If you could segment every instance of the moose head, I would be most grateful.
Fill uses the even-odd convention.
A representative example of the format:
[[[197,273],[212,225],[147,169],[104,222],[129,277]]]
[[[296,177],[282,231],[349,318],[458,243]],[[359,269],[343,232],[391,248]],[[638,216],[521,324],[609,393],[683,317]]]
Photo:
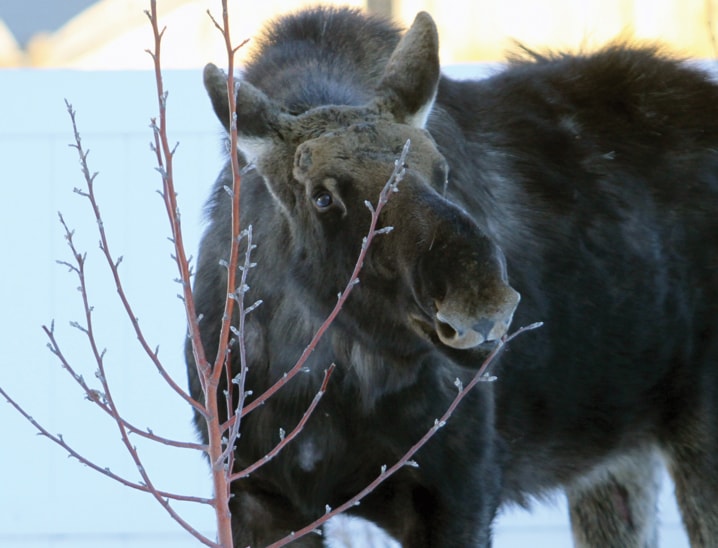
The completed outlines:
[[[449,167],[426,128],[440,78],[437,31],[430,15],[421,12],[390,56],[371,100],[362,105],[324,104],[296,114],[248,82],[241,82],[236,91],[236,119],[239,151],[253,167],[262,183],[249,179],[244,184],[265,184],[292,239],[275,244],[292,247],[292,263],[302,295],[325,310],[335,305],[337,292],[346,284],[371,220],[365,202],[375,202],[394,169],[396,159],[407,141],[411,141],[403,179],[381,213],[381,222],[395,230],[376,239],[369,250],[358,286],[340,316],[340,324],[351,330],[351,335],[405,356],[429,348],[470,349],[494,343],[506,333],[520,296],[508,283],[502,252],[487,238],[468,214],[442,194],[449,176]],[[217,115],[228,129],[231,118],[228,105],[226,78],[218,68],[209,64],[204,72],[205,85]]]

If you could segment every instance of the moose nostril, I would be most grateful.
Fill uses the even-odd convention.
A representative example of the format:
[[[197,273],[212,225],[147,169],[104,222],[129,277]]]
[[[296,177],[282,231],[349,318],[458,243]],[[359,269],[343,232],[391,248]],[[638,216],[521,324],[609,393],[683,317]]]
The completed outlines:
[[[452,340],[461,335],[456,329],[449,324],[443,321],[438,320],[436,324],[436,328],[439,335],[442,340]]]
[[[483,336],[484,339],[488,339],[490,333],[495,326],[495,322],[487,318],[482,318],[473,325],[472,329]]]

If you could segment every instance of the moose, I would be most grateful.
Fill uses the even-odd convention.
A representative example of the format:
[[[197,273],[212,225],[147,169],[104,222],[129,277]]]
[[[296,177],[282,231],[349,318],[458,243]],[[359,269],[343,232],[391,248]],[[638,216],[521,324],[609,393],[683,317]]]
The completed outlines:
[[[350,279],[375,203],[407,141],[403,177],[380,214],[381,226],[394,228],[373,240],[353,292],[297,377],[244,418],[236,452],[237,469],[261,459],[302,417],[321,385],[328,365],[337,365],[321,401],[301,432],[275,459],[232,485],[232,521],[235,546],[264,546],[292,533],[352,497],[413,445],[455,397],[457,379],[465,383],[512,327],[544,322],[501,348],[491,372],[498,380],[478,384],[415,458],[350,510],[373,522],[406,547],[490,547],[493,521],[501,505],[525,504],[561,489],[566,493],[575,545],[597,547],[649,547],[657,542],[656,498],[664,465],[671,474],[687,534],[693,547],[718,547],[718,88],[707,74],[653,46],[613,43],[595,52],[570,54],[519,52],[499,72],[482,80],[454,80],[440,74],[437,28],[429,15],[421,12],[405,33],[386,20],[350,9],[318,7],[278,18],[259,37],[236,90],[237,153],[243,166],[240,222],[253,228],[255,246],[247,299],[264,303],[246,317],[247,402],[277,381],[296,361]],[[193,288],[205,351],[216,354],[224,305],[231,232],[230,167],[224,167],[210,197]],[[203,77],[215,113],[228,130],[231,119],[224,72],[208,64]],[[193,396],[203,395],[188,343],[188,375]],[[320,535],[308,534],[291,545],[313,547],[324,545]],[[232,374],[239,373],[239,359],[232,355]]]

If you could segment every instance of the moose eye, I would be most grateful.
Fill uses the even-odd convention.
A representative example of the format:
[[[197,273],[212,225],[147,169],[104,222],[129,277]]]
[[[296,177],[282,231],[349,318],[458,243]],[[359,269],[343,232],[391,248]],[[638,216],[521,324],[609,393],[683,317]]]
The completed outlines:
[[[317,208],[321,210],[325,210],[331,206],[333,202],[332,194],[325,190],[317,192],[314,196],[314,202]]]

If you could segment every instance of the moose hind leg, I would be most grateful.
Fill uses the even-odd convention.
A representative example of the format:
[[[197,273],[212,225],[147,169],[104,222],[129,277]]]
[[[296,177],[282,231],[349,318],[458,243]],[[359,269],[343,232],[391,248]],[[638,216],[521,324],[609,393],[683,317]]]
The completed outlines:
[[[677,437],[666,450],[666,454],[669,471],[674,481],[676,498],[692,548],[712,548],[718,546],[718,421],[711,412],[702,414],[701,418],[681,428]]]
[[[601,465],[566,489],[573,537],[575,546],[582,548],[649,548],[657,546],[658,538],[657,525],[657,502],[661,480],[662,462],[656,450],[651,447],[613,458],[610,462]]]

